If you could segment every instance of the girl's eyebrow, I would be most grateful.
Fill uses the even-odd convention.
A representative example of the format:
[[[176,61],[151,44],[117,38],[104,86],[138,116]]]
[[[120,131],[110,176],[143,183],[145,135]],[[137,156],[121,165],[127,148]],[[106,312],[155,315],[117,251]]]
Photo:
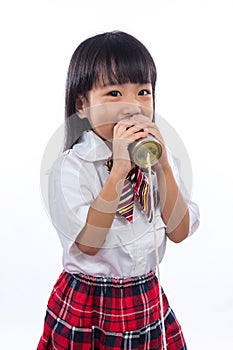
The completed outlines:
[[[108,83],[105,83],[97,85],[102,89],[107,89],[112,88],[119,87],[123,84],[118,84]]]
[[[102,87],[106,88],[109,87],[114,86],[118,86],[121,84],[115,84],[111,83],[107,82],[109,83],[103,83]]]
[[[128,83],[123,84],[117,83],[113,84],[115,83],[106,82],[105,84],[103,81],[103,84],[98,85],[102,88],[117,87],[115,86],[119,87],[123,85],[125,85]],[[134,84],[138,86],[138,87],[141,86],[150,85],[150,82],[146,82],[148,83],[132,83]],[[129,84],[131,84],[130,82]]]
[[[109,82],[100,81],[102,82],[99,81],[96,85],[96,87],[105,88],[107,87],[116,85],[117,84],[113,84]]]

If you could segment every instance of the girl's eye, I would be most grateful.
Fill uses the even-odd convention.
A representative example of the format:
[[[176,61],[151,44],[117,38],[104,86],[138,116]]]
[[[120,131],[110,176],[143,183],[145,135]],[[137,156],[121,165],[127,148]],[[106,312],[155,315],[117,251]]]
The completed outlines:
[[[121,96],[121,93],[119,91],[115,90],[114,90],[110,92],[109,91],[109,95],[115,97]]]
[[[146,89],[142,89],[144,90],[139,91],[138,95],[143,96],[150,94],[150,91]]]

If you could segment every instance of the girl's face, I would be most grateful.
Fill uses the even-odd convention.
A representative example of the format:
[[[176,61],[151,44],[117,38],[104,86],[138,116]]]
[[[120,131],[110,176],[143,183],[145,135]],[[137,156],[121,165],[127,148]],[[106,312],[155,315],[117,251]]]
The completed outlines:
[[[153,106],[152,85],[149,83],[143,84],[125,83],[127,84],[98,86],[91,89],[87,95],[87,99],[83,100],[82,108],[79,112],[79,118],[88,118],[95,133],[99,135],[103,139],[111,141],[113,137],[113,129],[116,123],[122,119],[132,115],[138,114],[146,116],[151,122],[153,115]]]

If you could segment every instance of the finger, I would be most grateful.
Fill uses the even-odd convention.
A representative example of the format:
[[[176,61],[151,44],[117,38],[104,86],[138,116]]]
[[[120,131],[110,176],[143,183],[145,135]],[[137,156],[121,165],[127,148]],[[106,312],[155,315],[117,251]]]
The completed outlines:
[[[113,135],[114,138],[118,138],[122,136],[129,126],[125,125],[124,124],[124,123],[119,124],[119,123],[115,125]]]
[[[156,126],[155,122],[151,120],[151,118],[147,116],[139,114],[138,114],[136,115],[135,115],[131,117],[130,116],[130,121],[134,122],[134,124],[145,123],[147,125]]]
[[[155,136],[157,136],[162,139],[162,136],[159,129],[154,127],[146,127],[143,129],[152,135]]]
[[[117,130],[121,130],[121,131],[125,130],[130,127],[134,125],[134,122],[129,120],[130,119],[122,119],[122,120],[115,124],[114,129]]]
[[[148,116],[146,116],[142,114],[136,114],[132,116],[128,119],[131,121],[138,122],[151,122],[151,118]]]
[[[125,132],[123,133],[128,136],[129,136],[140,131],[145,132],[145,130],[139,125],[140,126],[136,125],[134,125],[132,126],[127,128]],[[148,133],[147,131],[146,133]]]
[[[131,127],[127,127],[125,130],[120,128],[118,130],[114,135],[115,138],[121,138],[128,139],[132,137],[132,135],[133,135],[137,133],[136,139],[137,138],[139,137],[138,134],[140,132],[144,133],[139,135],[142,135],[144,137],[148,136],[149,133],[141,128],[141,126],[129,126]],[[135,137],[132,138],[135,139]]]
[[[125,134],[129,135],[140,130],[141,129],[143,129],[143,126],[140,124],[135,126],[133,122],[126,121],[122,121],[118,123],[114,126],[114,135],[122,136],[126,131],[127,133]]]
[[[122,119],[115,124],[118,125],[128,125],[129,126],[134,124],[134,121],[130,119],[132,118],[125,118],[123,119]]]
[[[128,138],[130,142],[131,143],[138,140],[142,138],[144,138],[148,136],[148,133],[144,131],[139,131],[133,134],[128,136]]]

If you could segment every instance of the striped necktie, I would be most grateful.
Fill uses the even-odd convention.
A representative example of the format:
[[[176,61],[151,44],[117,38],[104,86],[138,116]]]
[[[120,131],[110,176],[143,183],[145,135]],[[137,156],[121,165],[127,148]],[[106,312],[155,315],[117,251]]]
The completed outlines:
[[[151,201],[150,188],[148,180],[146,176],[136,164],[135,167],[131,169],[126,178],[124,183],[122,192],[120,200],[118,205],[117,212],[121,215],[125,217],[129,222],[133,222],[134,197],[138,200],[143,210],[146,214],[150,223],[153,218],[153,212],[151,209]],[[110,172],[112,167],[112,163],[113,163],[112,159],[108,159],[106,163],[106,169]]]

